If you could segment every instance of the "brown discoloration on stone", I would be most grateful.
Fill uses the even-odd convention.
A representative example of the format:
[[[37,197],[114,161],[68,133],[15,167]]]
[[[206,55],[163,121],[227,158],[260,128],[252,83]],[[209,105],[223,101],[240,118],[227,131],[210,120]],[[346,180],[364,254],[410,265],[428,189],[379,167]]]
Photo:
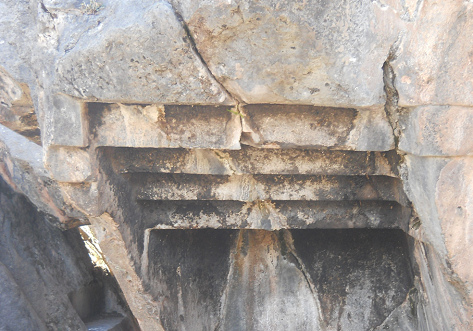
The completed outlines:
[[[319,305],[303,272],[292,254],[289,247],[281,233],[265,231],[248,231],[242,230],[238,239],[237,247],[232,260],[233,265],[228,282],[227,303],[223,312],[222,329],[229,329],[233,328],[259,330],[297,328],[295,329],[321,330],[321,317],[319,313]],[[286,293],[292,293],[290,299]],[[284,273],[284,277],[279,276]]]
[[[165,106],[164,114],[157,105],[119,105],[93,104],[91,115],[91,130],[95,137],[95,145],[100,146],[132,147],[201,148],[219,148],[238,149],[241,127],[239,116],[233,114],[227,111],[228,107],[200,106]]]
[[[407,200],[403,193],[399,180],[391,177],[340,176],[320,176],[288,175],[243,175],[221,176],[177,174],[135,174],[127,176],[135,190],[136,197],[140,200],[225,200],[244,201],[267,200],[323,200],[327,201],[334,200],[379,200],[396,201],[406,206]]]
[[[359,110],[351,108],[332,108],[297,105],[247,105],[242,108],[244,115],[242,119],[243,127],[242,143],[258,147],[277,148],[321,148],[365,151],[386,151],[394,148],[394,141],[391,128],[382,108],[365,109]]]
[[[411,213],[410,209],[393,202],[386,202],[366,201],[362,202],[342,201],[274,201],[258,201],[245,203],[233,201],[165,201],[140,202],[144,217],[150,226],[157,229],[197,229],[211,227],[217,229],[264,229],[268,230],[291,229],[318,229],[365,228],[397,228],[406,230]]]
[[[32,141],[40,145],[41,141],[38,123],[35,112],[28,85],[24,83],[18,83],[0,66],[0,123],[17,132],[23,135]]]
[[[261,149],[243,145],[240,150],[214,150],[192,149],[157,149],[107,148],[107,153],[116,171],[122,173],[177,173],[219,175],[244,174],[294,174],[317,175],[382,175],[395,177],[394,169],[397,161],[392,158],[392,153],[341,151],[334,150],[286,149]]]

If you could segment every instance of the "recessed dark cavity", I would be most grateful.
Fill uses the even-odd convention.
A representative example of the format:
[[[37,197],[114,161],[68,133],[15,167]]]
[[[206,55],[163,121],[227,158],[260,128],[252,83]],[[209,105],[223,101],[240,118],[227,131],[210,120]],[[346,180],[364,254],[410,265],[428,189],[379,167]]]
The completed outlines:
[[[148,251],[147,285],[154,298],[163,302],[161,320],[166,330],[192,329],[207,330],[265,330],[279,329],[283,326],[299,330],[313,330],[322,326],[335,329],[369,330],[382,323],[388,315],[406,300],[409,291],[413,286],[413,275],[410,267],[409,252],[405,234],[399,230],[346,229],[342,230],[285,230],[275,231],[253,230],[225,230],[203,229],[199,230],[154,230],[150,233]]]

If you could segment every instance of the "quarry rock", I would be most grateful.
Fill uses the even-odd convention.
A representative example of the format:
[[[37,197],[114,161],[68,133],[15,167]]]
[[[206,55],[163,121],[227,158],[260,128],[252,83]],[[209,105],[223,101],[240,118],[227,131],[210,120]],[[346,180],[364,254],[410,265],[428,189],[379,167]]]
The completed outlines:
[[[100,19],[95,27],[83,31],[74,43],[69,45],[57,61],[54,85],[58,91],[75,97],[93,100],[116,100],[144,103],[148,102],[198,104],[224,104],[231,102],[231,98],[212,76],[193,48],[192,44],[172,8],[166,1],[146,1],[132,4],[118,2],[105,5],[98,13]]]
[[[473,99],[472,62],[473,3],[469,1],[271,1],[205,1],[171,0],[115,1],[43,0],[21,1],[0,1],[0,260],[0,330],[255,330],[472,330],[473,322],[472,216],[473,212]]]
[[[112,307],[117,299],[109,288],[105,288],[106,280],[94,271],[94,266],[90,260],[87,250],[77,228],[63,231],[51,225],[43,213],[39,212],[24,196],[14,192],[2,179],[0,183],[2,189],[0,195],[2,236],[0,238],[0,294],[2,302],[0,329],[11,330],[87,330],[85,323],[89,314],[98,314],[103,310],[118,308],[118,313],[127,314],[126,308]],[[109,299],[104,299],[104,292],[108,292]],[[95,291],[88,291],[91,286]]]

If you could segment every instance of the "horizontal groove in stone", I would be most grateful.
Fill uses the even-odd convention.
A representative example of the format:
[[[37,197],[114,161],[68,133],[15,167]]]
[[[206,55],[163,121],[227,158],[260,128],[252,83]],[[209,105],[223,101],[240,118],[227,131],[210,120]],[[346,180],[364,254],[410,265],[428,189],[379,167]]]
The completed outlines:
[[[154,227],[158,229],[195,229],[199,228],[234,229],[242,228],[274,230],[284,228],[300,229],[313,228],[399,228],[406,231],[411,212],[409,208],[402,206],[395,202],[383,201],[266,201],[245,202],[230,201],[140,201],[139,204],[149,227]]]
[[[102,150],[109,156],[116,171],[122,173],[148,172],[157,173],[176,173],[222,175],[241,174],[295,174],[318,175],[374,175],[397,176],[393,170],[396,156],[395,151],[383,152],[368,152],[298,149],[263,149],[246,146],[242,146],[241,150],[182,149],[150,148],[137,149],[131,148],[103,148]]]
[[[284,175],[236,175],[228,176],[206,175],[172,174],[155,174],[138,173],[125,175],[133,187],[135,196],[139,200],[224,200],[245,201],[268,200],[305,200],[309,201],[356,200],[378,200],[395,201],[407,206],[407,199],[403,193],[401,181],[396,178],[384,176],[330,176]]]

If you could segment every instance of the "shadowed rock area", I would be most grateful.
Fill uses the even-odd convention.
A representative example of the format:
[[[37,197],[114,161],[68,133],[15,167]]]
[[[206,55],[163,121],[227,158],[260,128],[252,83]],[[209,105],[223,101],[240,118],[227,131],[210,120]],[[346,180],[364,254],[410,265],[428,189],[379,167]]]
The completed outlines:
[[[223,230],[203,229],[199,230],[155,230],[150,233],[148,248],[148,269],[146,277],[150,293],[162,306],[160,314],[163,327],[167,330],[193,329],[197,330],[282,330],[289,329],[308,330],[341,329],[369,330],[381,324],[393,311],[405,301],[409,291],[413,286],[413,274],[411,270],[406,235],[400,230],[284,230],[273,232],[261,230]]]
[[[0,323],[0,330],[87,330],[86,322],[103,319],[108,315],[116,315],[123,327],[115,330],[131,330],[135,328],[133,318],[121,296],[121,292],[116,286],[116,282],[111,275],[93,265],[78,229],[62,231],[50,224],[45,216],[34,207],[25,197],[15,192],[0,178],[0,227],[2,235],[0,239],[0,294],[1,298]]]

